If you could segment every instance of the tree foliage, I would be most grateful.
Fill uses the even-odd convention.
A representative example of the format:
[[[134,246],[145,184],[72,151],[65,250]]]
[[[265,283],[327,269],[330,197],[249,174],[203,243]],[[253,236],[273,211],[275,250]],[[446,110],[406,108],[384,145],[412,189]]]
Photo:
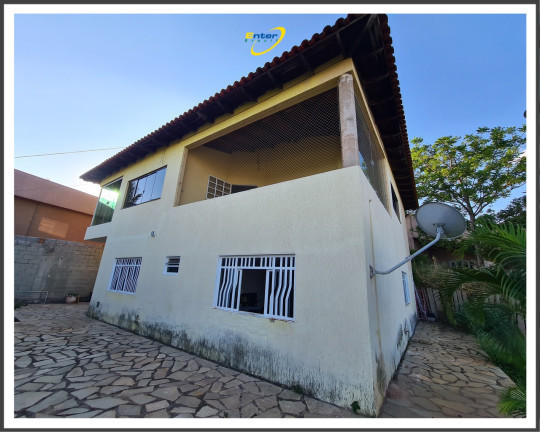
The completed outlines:
[[[412,139],[413,146],[411,151],[415,172],[416,184],[419,197],[429,201],[447,202],[457,205],[463,213],[467,215],[473,229],[477,216],[497,200],[508,196],[511,191],[525,182],[526,176],[526,161],[522,154],[525,143],[525,125],[520,128],[512,127],[479,128],[475,134],[468,134],[464,138],[449,136],[439,138],[432,144],[424,144],[421,138]]]
[[[495,218],[498,223],[504,223],[509,222],[515,225],[519,225],[526,228],[526,196],[521,196],[523,197],[516,198],[511,201],[507,207],[501,210],[495,214]]]

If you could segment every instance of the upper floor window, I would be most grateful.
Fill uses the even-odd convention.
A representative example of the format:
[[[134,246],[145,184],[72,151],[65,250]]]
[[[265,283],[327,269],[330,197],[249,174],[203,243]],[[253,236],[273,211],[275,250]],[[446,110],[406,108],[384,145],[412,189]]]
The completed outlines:
[[[397,196],[393,187],[391,183],[390,188],[391,186],[391,193],[392,205],[395,212],[398,218],[398,220],[401,220],[400,215],[399,206],[399,202]]]
[[[128,187],[124,207],[125,208],[137,205],[160,198],[162,191],[165,176],[166,166],[160,169],[130,181]]]
[[[94,215],[91,225],[96,225],[109,222],[111,221],[119,194],[120,186],[123,179],[120,178],[102,187]]]
[[[207,190],[207,199],[213,198],[230,194],[231,192],[232,185],[222,180],[210,175]]]

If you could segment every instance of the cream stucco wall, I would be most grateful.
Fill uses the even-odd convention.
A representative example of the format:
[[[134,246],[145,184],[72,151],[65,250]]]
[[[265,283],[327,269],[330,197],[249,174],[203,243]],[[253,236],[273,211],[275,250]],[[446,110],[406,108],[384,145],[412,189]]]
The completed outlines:
[[[93,316],[223,363],[285,385],[298,384],[321,399],[345,406],[357,399],[364,414],[375,415],[383,400],[384,392],[410,337],[416,320],[410,264],[389,275],[369,278],[369,264],[381,269],[389,268],[408,255],[406,227],[398,219],[388,202],[382,203],[358,166],[331,171],[287,181],[232,195],[197,202],[199,191],[186,192],[189,184],[207,184],[209,174],[234,182],[231,173],[214,171],[215,159],[199,146],[256,119],[335,86],[340,75],[348,71],[353,73],[363,111],[372,119],[351,62],[347,60],[329,66],[315,75],[245,108],[186,138],[105,179],[104,184],[121,176],[123,180],[117,208],[110,223],[88,227],[86,239],[107,239],[90,307]],[[268,320],[262,316],[224,311],[212,308],[219,255],[296,254],[295,321]],[[128,181],[167,165],[163,191],[160,199],[126,209],[122,208]],[[143,257],[136,295],[107,292],[115,257]],[[181,255],[180,275],[163,275],[165,256]],[[401,276],[403,268],[410,277],[411,303],[405,306]],[[194,163],[182,170],[186,152]],[[390,180],[390,168],[386,160],[383,166]]]
[[[214,199],[176,207],[156,217],[139,205],[115,214],[117,224],[130,226],[130,221],[137,220],[142,229],[135,233],[127,228],[107,240],[91,304],[94,315],[114,324],[135,325],[140,332],[163,339],[169,337],[172,344],[274,381],[290,385],[297,383],[317,397],[347,406],[357,399],[366,413],[375,413],[373,369],[370,336],[370,326],[366,285],[358,282],[365,279],[366,246],[358,216],[364,203],[349,199],[350,194],[360,194],[362,178],[359,167],[351,167]],[[296,255],[295,322],[274,321],[255,315],[225,311],[212,308],[219,255],[286,254]],[[143,257],[136,295],[120,294],[107,291],[115,257]],[[181,255],[181,267],[179,276],[162,275],[166,255]],[[157,237],[149,236],[153,229]]]

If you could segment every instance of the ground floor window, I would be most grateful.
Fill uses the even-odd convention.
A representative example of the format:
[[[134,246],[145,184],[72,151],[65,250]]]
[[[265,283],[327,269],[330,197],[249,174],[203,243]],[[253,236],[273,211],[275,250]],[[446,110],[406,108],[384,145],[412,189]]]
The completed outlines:
[[[295,259],[295,255],[258,255],[256,256],[222,256],[219,261],[214,300],[214,306],[225,310],[249,312],[262,315],[271,318],[294,319]]]
[[[176,276],[179,272],[180,260],[180,256],[167,256],[166,259],[164,270],[164,274],[176,274]]]
[[[109,287],[109,291],[121,292],[130,294],[134,294],[135,292],[141,264],[143,259],[139,257],[137,258],[117,258]]]
[[[407,273],[403,272],[402,271],[402,275],[403,287],[405,304],[408,305],[410,302],[410,293],[409,288],[408,277]]]

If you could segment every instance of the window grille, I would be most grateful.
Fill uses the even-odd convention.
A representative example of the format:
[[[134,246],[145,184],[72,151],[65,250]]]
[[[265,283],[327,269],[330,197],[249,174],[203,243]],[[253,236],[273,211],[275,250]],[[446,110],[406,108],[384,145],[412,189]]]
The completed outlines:
[[[410,295],[408,279],[407,273],[403,272],[402,271],[402,275],[403,287],[405,304],[408,305],[410,302]]]
[[[368,125],[362,110],[361,105],[355,94],[355,103],[357,126],[360,165],[367,178],[383,205],[388,209],[388,184],[386,174],[385,159],[384,154],[378,143],[376,138]]]
[[[259,255],[257,256],[228,256],[220,257],[214,301],[214,306],[221,309],[239,312],[239,311],[257,313],[269,318],[292,320],[294,316],[295,264],[295,255]]]
[[[213,198],[230,194],[232,185],[222,180],[212,176],[209,176],[208,186],[207,191],[207,199]]]
[[[178,274],[179,272],[180,261],[180,257],[178,256],[169,256],[166,261],[164,271],[165,274]]]
[[[166,167],[163,168],[130,181],[128,187],[124,207],[125,208],[137,205],[160,198],[162,191],[165,175]]]
[[[261,187],[342,168],[338,97],[337,87],[265,117],[189,151],[187,156],[179,205],[190,203],[220,196],[217,189],[218,181],[223,181],[223,195],[228,195],[225,186],[230,187],[230,193],[240,192],[257,187]],[[216,179],[216,193],[212,181],[205,183],[209,177]]]
[[[142,261],[142,258],[122,258],[116,259],[116,262],[109,287],[109,291],[121,292],[130,294],[134,294],[136,290],[136,286]]]

